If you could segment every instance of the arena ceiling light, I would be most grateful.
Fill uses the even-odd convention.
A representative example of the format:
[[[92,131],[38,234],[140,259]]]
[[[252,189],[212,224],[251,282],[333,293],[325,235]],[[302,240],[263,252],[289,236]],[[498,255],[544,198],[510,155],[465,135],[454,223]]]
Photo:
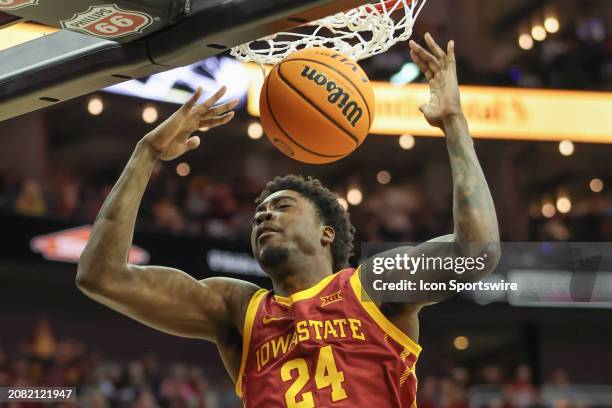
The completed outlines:
[[[573,142],[569,140],[565,140],[560,142],[558,148],[559,148],[559,152],[564,156],[571,156],[574,152],[575,148]]]
[[[598,178],[595,178],[590,181],[589,186],[591,190],[592,191],[596,193],[603,191],[604,184],[602,180]]]
[[[415,144],[415,137],[409,134],[405,134],[400,137],[398,141],[399,144],[402,149],[407,150],[414,148]]]
[[[182,162],[178,164],[176,168],[176,172],[180,177],[184,177],[188,176],[191,172],[191,168],[189,164],[185,162]]]
[[[542,205],[541,211],[542,215],[546,218],[551,218],[555,215],[556,211],[555,205],[549,202],[547,202]]]
[[[151,105],[149,105],[144,108],[142,112],[142,118],[145,123],[150,124],[155,123],[158,119],[159,115],[156,107]]]
[[[381,171],[377,173],[377,181],[381,184],[385,185],[390,183],[391,179],[391,175],[388,171],[384,170]]]
[[[356,188],[351,188],[347,193],[347,202],[351,205],[355,206],[360,205],[363,199],[363,195],[360,189],[355,187]]]
[[[560,213],[565,214],[569,213],[570,212],[572,207],[572,203],[569,197],[565,196],[564,196],[557,198],[556,204],[556,208]]]
[[[534,40],[539,41],[543,41],[545,40],[547,36],[547,32],[543,26],[539,24],[537,24],[532,27],[531,34]]]
[[[261,123],[254,121],[249,124],[247,129],[247,133],[249,137],[250,138],[256,140],[261,138],[264,134],[264,130],[261,124]]]
[[[518,43],[521,49],[525,50],[529,50],[533,48],[534,44],[533,38],[529,34],[525,33],[524,33],[519,36]]]
[[[555,17],[553,16],[549,16],[551,17],[547,17],[544,23],[544,28],[545,28],[547,32],[552,34],[557,33],[560,29],[560,24],[559,20]]]
[[[103,112],[104,108],[104,104],[101,98],[96,96],[91,98],[88,102],[88,111],[91,115],[95,116],[99,115]]]

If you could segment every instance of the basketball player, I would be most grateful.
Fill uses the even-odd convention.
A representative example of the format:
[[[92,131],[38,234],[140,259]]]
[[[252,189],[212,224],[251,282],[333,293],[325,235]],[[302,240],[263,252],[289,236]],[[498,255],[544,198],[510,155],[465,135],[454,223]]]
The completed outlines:
[[[232,120],[236,100],[217,107],[212,106],[224,93],[223,89],[203,104],[197,106],[200,90],[175,114],[141,140],[97,217],[87,246],[80,260],[76,280],[78,287],[90,297],[149,326],[170,334],[214,341],[246,407],[416,407],[416,386],[415,365],[420,351],[418,313],[430,301],[399,303],[372,302],[361,295],[362,282],[357,271],[348,267],[354,229],[335,196],[316,180],[293,176],[278,178],[269,183],[256,201],[251,240],[254,257],[273,282],[273,292],[244,281],[215,277],[198,281],[181,271],[165,267],[130,265],[127,261],[139,205],[156,160],[172,160],[199,146],[200,138],[190,135],[202,126],[214,127]],[[420,108],[428,123],[445,131],[454,182],[454,234],[436,239],[450,243],[437,252],[424,246],[396,248],[384,255],[438,255],[443,252],[454,257],[469,255],[465,244],[470,242],[493,243],[487,248],[488,264],[481,272],[461,274],[462,281],[476,281],[494,268],[499,257],[499,239],[495,211],[485,178],[478,162],[461,108],[453,43],[444,51],[427,35],[428,51],[414,42],[410,43],[412,57],[430,82],[431,101]],[[454,271],[405,272],[405,279],[426,279],[441,282],[459,278]],[[388,270],[388,277],[404,271]]]

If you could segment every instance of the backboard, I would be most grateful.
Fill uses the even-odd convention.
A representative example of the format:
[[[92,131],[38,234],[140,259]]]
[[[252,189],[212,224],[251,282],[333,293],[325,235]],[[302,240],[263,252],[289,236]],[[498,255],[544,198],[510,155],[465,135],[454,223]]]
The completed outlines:
[[[107,87],[126,80],[143,77],[190,64],[225,51],[234,46],[351,8],[364,4],[366,0],[147,0],[130,1],[67,0],[60,3],[55,0],[5,0],[0,3],[0,12],[5,12],[0,28],[20,21],[34,21],[59,28],[59,32],[0,51],[0,121],[14,117]]]

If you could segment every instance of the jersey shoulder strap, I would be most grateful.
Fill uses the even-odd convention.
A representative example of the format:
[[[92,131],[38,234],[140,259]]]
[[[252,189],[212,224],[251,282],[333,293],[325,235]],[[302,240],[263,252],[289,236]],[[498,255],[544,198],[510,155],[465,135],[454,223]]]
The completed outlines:
[[[418,357],[422,349],[423,348],[414,341],[400,329],[391,322],[382,312],[376,304],[369,296],[364,289],[360,278],[361,266],[356,269],[350,279],[350,283],[354,294],[360,304],[369,317],[390,337],[417,357]]]
[[[242,380],[244,373],[245,366],[250,346],[252,330],[256,315],[260,305],[265,296],[269,291],[265,289],[261,289],[254,293],[249,302],[245,315],[242,339],[242,351],[240,368],[236,382],[236,392],[241,399],[242,397]]]

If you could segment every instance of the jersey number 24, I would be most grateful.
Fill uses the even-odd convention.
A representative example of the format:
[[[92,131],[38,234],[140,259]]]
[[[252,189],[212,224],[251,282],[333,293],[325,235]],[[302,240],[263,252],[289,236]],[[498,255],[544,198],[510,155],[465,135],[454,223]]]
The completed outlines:
[[[311,378],[305,358],[298,358],[286,362],[281,368],[281,377],[284,382],[295,380],[285,393],[285,400],[288,408],[315,408],[312,392],[304,392],[301,396],[301,401],[297,401],[298,395]],[[339,401],[348,398],[346,392],[342,386],[344,379],[344,371],[338,371],[335,362],[331,344],[321,348],[315,371],[315,382],[317,389],[322,389],[327,387],[331,387],[331,398],[333,402]],[[294,378],[293,371],[297,369],[297,378]]]

